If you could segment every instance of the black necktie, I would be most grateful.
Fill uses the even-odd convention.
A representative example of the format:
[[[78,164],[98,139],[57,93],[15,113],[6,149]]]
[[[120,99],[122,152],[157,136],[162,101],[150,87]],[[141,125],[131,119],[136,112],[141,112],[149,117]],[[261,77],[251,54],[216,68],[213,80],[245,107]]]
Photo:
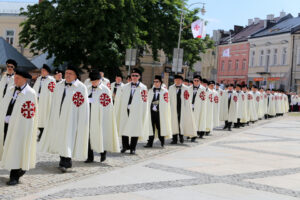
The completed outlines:
[[[40,94],[41,90],[41,82],[40,84],[38,94]],[[47,78],[45,77],[41,77],[41,81]]]
[[[62,104],[63,104],[66,93],[66,88],[64,88],[64,90],[61,103],[60,108],[60,113],[61,115]],[[72,86],[72,83],[66,83],[65,81],[65,86]]]

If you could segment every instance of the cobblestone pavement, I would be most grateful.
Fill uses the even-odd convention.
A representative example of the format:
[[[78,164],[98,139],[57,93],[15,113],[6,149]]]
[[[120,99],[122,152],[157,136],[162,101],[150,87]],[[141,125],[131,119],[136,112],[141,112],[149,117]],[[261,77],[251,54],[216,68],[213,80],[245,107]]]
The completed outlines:
[[[180,144],[176,145],[166,145],[165,148],[160,148],[159,142],[155,144],[155,147],[151,149],[147,149],[143,148],[144,143],[139,143],[137,150],[137,155],[123,154],[108,154],[107,160],[103,163],[97,162],[100,160],[99,156],[95,156],[96,163],[86,164],[81,161],[73,161],[73,170],[63,175],[58,168],[58,155],[54,155],[42,153],[38,153],[38,162],[36,168],[27,172],[25,176],[21,180],[21,184],[14,187],[7,187],[5,184],[8,179],[8,171],[0,169],[0,199],[12,199],[32,194],[65,184],[97,174],[102,174],[109,171],[131,165],[165,154],[186,149],[191,147],[200,145],[206,143],[213,142],[225,137],[266,124],[271,122],[275,122],[284,119],[295,119],[296,115],[292,115],[268,120],[263,120],[242,129],[233,129],[233,132],[224,131],[220,128],[214,131],[212,135],[204,137],[206,139],[199,139],[197,144],[187,141],[182,145]],[[237,143],[249,142],[250,141],[236,141],[232,142],[224,141],[213,143],[223,148],[230,148],[248,151],[258,151],[267,154],[271,154],[273,153],[263,150],[253,150],[253,149],[237,147],[231,144]],[[215,178],[210,178],[202,180],[196,177],[196,178],[185,180],[188,184],[198,183],[207,180],[213,181]],[[291,138],[274,137],[270,139],[264,139],[267,140],[291,140]],[[287,154],[287,156],[298,158],[299,155]],[[183,181],[177,184],[185,184],[184,179]],[[203,176],[211,177],[210,175],[204,174]],[[245,182],[240,182],[239,184],[248,184]],[[278,130],[282,127],[279,123]],[[105,191],[111,191],[109,188]],[[284,191],[288,193],[292,191]],[[297,192],[296,196],[300,196]],[[295,129],[300,128],[295,126]],[[152,167],[157,165],[153,164]],[[252,142],[256,142],[254,139]],[[168,144],[169,141],[165,142]],[[261,140],[257,142],[262,142]]]

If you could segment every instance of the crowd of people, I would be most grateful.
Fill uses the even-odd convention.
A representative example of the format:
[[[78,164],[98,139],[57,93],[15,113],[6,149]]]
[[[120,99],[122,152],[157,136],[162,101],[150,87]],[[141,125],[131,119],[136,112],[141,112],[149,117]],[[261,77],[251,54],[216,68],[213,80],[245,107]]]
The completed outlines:
[[[125,84],[121,75],[117,75],[113,83],[104,77],[103,73],[96,70],[91,71],[88,78],[84,83],[80,81],[78,68],[69,65],[65,71],[55,70],[53,77],[51,70],[46,64],[41,69],[41,73],[32,87],[28,84],[32,77],[28,72],[18,69],[16,61],[11,59],[7,61],[7,72],[1,77],[0,88],[0,153],[1,167],[10,171],[10,178],[7,185],[16,185],[27,170],[35,167],[37,151],[60,155],[59,169],[65,174],[72,166],[72,159],[81,160],[88,164],[94,162],[94,153],[100,154],[100,162],[106,161],[106,152],[115,152],[135,154],[138,141],[147,141],[144,148],[153,148],[155,137],[159,139],[162,149],[168,138],[172,138],[171,144],[183,143],[187,141],[194,142],[212,133],[215,127],[219,127],[221,120],[225,122],[224,130],[230,131],[234,128],[240,128],[261,120],[281,116],[290,110],[294,111],[299,110],[299,99],[296,94],[292,94],[289,101],[289,96],[280,90],[272,90],[236,84],[229,84],[222,89],[218,83],[204,79],[199,75],[195,75],[192,82],[184,80],[181,75],[175,75],[173,84],[168,88],[163,82],[161,76],[155,76],[152,88],[148,89],[141,81],[142,72],[136,68],[132,69],[131,74],[127,79]]]

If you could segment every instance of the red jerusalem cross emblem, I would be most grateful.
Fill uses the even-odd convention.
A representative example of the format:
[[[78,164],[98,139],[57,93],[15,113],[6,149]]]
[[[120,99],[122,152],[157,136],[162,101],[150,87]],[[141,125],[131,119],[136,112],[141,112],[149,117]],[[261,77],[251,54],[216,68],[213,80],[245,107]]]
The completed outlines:
[[[147,90],[142,90],[141,93],[141,95],[143,102],[147,102]]]
[[[23,117],[29,119],[33,117],[34,117],[36,109],[35,105],[34,103],[30,101],[26,101],[22,106],[21,109],[21,113]]]
[[[213,102],[213,98],[211,93],[209,96],[210,102]]]
[[[234,102],[237,102],[238,99],[237,96],[234,96],[233,98]]]
[[[248,94],[248,100],[251,100],[252,99],[250,94]]]
[[[242,95],[242,99],[244,102],[245,97],[243,93]]]
[[[256,98],[257,102],[259,102],[260,98],[258,95]]]
[[[164,99],[168,104],[168,93],[166,93],[168,92],[164,93],[163,97],[164,95]]]
[[[199,96],[200,96],[200,98],[203,102],[205,99],[206,95],[204,91],[202,91]]]
[[[222,90],[220,93],[221,97],[223,94]]]
[[[194,30],[198,31],[200,28],[201,27],[197,24],[194,26]]]
[[[55,88],[55,83],[54,82],[50,82],[48,85],[48,88],[50,92],[53,92]]]
[[[214,98],[214,102],[217,103],[219,102],[219,100],[218,96],[215,96]]]
[[[84,102],[84,98],[82,94],[80,92],[76,92],[73,96],[72,101],[73,99],[73,102],[76,106],[77,107],[81,106]]]
[[[185,100],[188,100],[190,95],[189,96],[189,92],[186,90],[185,89],[184,96]]]
[[[104,106],[105,107],[110,104],[111,100],[109,96],[105,93],[104,93],[100,95],[100,104]]]

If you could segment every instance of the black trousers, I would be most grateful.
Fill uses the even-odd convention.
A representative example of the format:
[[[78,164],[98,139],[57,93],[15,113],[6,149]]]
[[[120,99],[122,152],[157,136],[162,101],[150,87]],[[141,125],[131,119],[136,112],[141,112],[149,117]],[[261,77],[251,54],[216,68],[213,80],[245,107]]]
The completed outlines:
[[[71,168],[72,166],[72,162],[71,158],[67,157],[60,156],[60,160],[59,165],[60,167]]]
[[[161,143],[162,144],[164,144],[164,136],[161,136],[160,123],[160,119],[159,112],[157,112],[151,111],[151,115],[152,127],[154,133],[155,129],[155,127],[158,131],[158,136]],[[154,134],[153,136],[149,136],[148,143],[148,144],[152,146],[154,141]]]
[[[26,171],[25,171],[20,168],[21,169],[12,169],[10,172],[10,179],[12,180],[16,180],[18,181],[20,177],[24,175]],[[3,146],[5,142],[5,140],[7,135],[8,127],[8,125],[10,124],[6,123],[4,125],[4,139]]]
[[[90,140],[89,138],[88,152],[88,160],[93,161],[94,161],[94,153],[92,149],[91,148]]]
[[[38,141],[40,141],[41,138],[44,130],[44,128],[39,128],[40,133],[39,133],[38,137]]]
[[[179,134],[173,134],[172,140],[175,142],[179,141],[178,140],[178,135],[179,137],[179,138],[183,139],[183,135],[181,133],[180,126],[181,114],[179,113],[177,113],[177,115],[179,126]]]
[[[136,148],[138,141],[138,137],[130,137],[130,138],[127,136],[122,136],[122,143],[123,149],[137,150],[136,149]],[[130,143],[129,145],[129,140],[131,140]]]

